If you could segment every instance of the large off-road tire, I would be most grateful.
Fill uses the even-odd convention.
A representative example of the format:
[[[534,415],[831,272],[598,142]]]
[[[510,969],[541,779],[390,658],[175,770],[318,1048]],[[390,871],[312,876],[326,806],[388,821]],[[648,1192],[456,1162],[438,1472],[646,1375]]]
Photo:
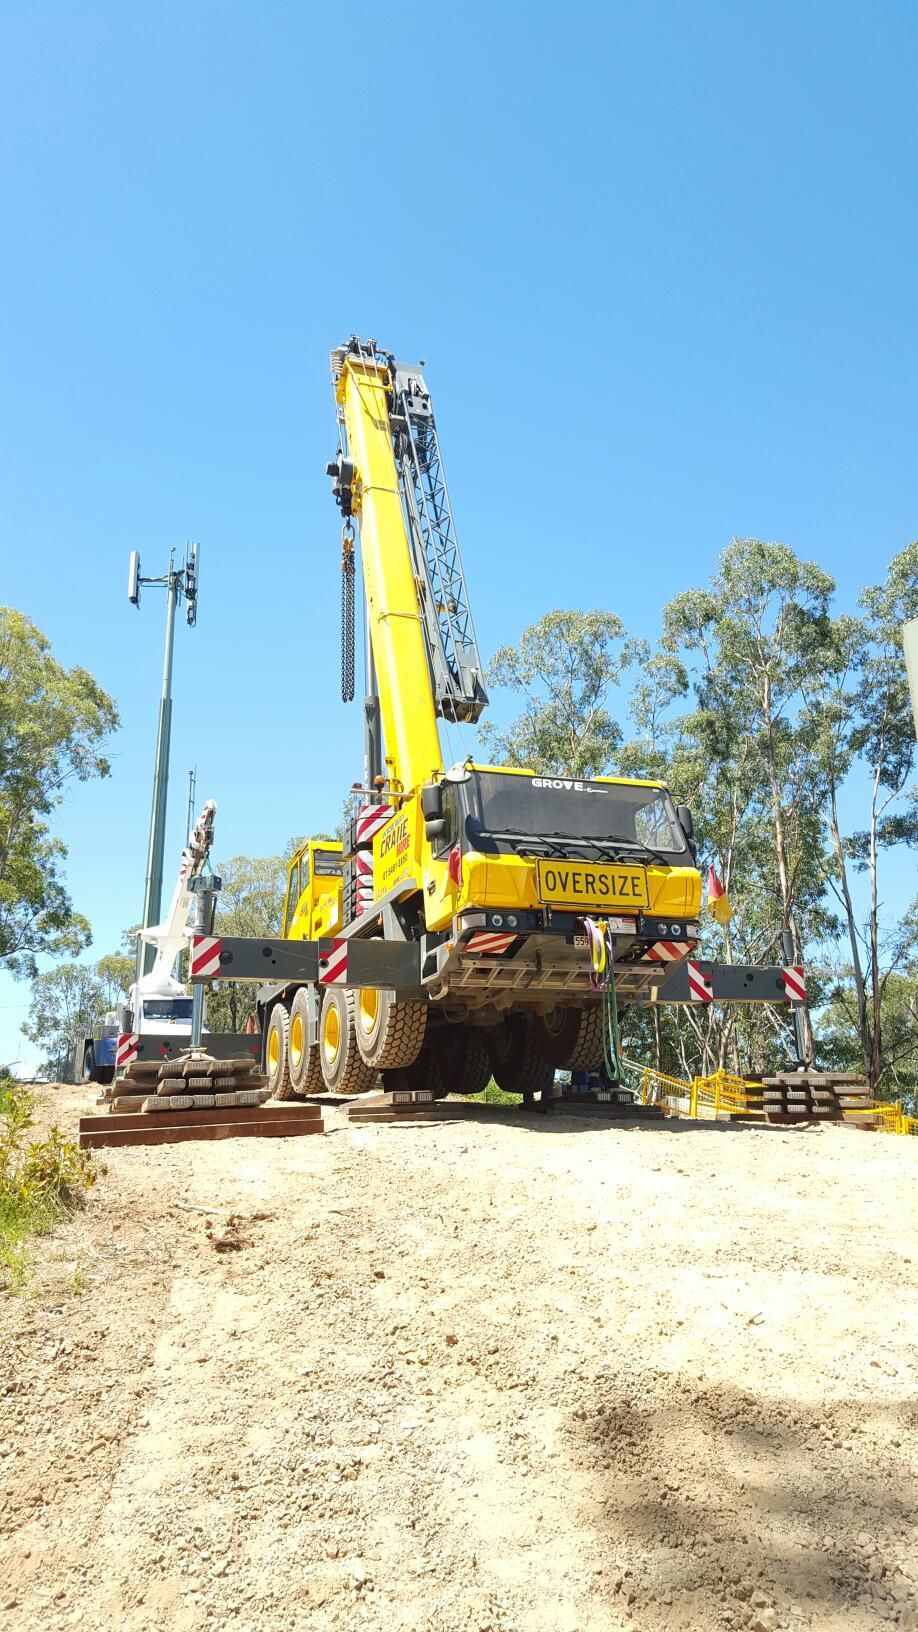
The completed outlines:
[[[84,1051],[82,1066],[82,1081],[87,1084],[94,1082],[96,1079],[96,1074],[94,1050],[90,1045]]]
[[[432,1034],[428,1032],[426,1039],[416,1059],[410,1066],[383,1073],[382,1086],[384,1091],[394,1090],[409,1091],[429,1090],[436,1100],[445,1097],[448,1090],[443,1084],[440,1072],[440,1056],[432,1040]]]
[[[438,1037],[436,1055],[438,1070],[436,1097],[441,1098],[449,1094],[469,1096],[483,1092],[491,1078],[492,1071],[486,1035],[481,1029],[458,1023],[443,1028]]]
[[[598,1069],[603,1060],[603,1009],[599,1003],[581,1008],[555,1008],[546,1015],[534,1017],[535,1033],[541,1053],[556,1069]]]
[[[393,990],[362,988],[357,991],[354,1007],[355,1027],[357,1046],[364,1063],[374,1071],[405,1068],[415,1063],[424,1041],[428,1012],[428,1004],[415,1002],[397,1002]]]
[[[514,1015],[509,1017],[499,1026],[488,1032],[488,1040],[491,1068],[495,1081],[504,1092],[522,1094],[527,1101],[537,1093],[548,1094],[554,1079],[555,1067],[541,1052],[540,1041],[531,1016]]]
[[[288,1046],[288,1070],[292,1091],[298,1096],[321,1093],[323,1085],[319,1045],[309,1043],[309,994],[306,988],[301,987],[295,992],[290,1011]]]
[[[289,1072],[289,1036],[290,1014],[283,1002],[276,1002],[271,1010],[268,1025],[265,1049],[265,1070],[271,1095],[276,1100],[288,1099],[293,1095]]]
[[[359,1094],[371,1090],[376,1084],[376,1071],[367,1066],[358,1050],[354,1022],[355,995],[352,989],[340,987],[328,987],[325,992],[319,1025],[319,1051],[322,1079],[328,1091],[341,1094]]]

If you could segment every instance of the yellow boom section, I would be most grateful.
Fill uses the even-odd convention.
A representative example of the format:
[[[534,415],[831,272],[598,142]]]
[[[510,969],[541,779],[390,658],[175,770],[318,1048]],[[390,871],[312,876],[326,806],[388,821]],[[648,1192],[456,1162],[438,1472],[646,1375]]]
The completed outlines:
[[[336,390],[344,412],[349,454],[355,465],[354,512],[358,519],[370,634],[377,675],[387,768],[391,783],[409,792],[442,769],[442,758],[416,585],[398,485],[387,402],[389,375],[384,364],[364,357],[345,358]]]

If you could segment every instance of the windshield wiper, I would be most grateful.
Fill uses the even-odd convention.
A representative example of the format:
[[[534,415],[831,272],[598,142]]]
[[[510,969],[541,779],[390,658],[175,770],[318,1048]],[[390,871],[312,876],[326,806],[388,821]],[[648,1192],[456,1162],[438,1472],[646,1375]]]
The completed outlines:
[[[613,834],[598,842],[613,844],[622,844],[631,849],[636,849],[648,856],[661,861],[665,865],[673,865],[669,858],[672,852],[666,852],[658,848],[653,847],[641,841],[623,836]]]
[[[555,831],[550,835],[553,839],[580,847],[590,846],[601,856],[608,852],[610,845],[606,839],[600,839],[591,835],[576,835]]]
[[[564,844],[591,848],[602,858],[614,861],[621,861],[621,847],[661,861],[665,865],[672,865],[672,859],[663,852],[634,839],[615,834],[607,835],[575,835],[556,830],[548,834],[539,835],[522,833],[511,829],[481,828],[481,837],[506,838],[521,846],[536,850],[540,849],[556,856],[564,856],[564,851],[559,847]]]
[[[509,829],[481,828],[480,837],[499,838],[505,838],[516,841],[517,845],[524,845],[530,847],[539,847],[550,853],[557,853],[557,845],[552,843],[552,836],[528,834]]]

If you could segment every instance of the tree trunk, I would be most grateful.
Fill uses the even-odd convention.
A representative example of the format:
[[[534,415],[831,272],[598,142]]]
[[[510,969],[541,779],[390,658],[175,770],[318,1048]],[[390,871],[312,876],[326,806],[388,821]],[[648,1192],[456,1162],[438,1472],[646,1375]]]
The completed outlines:
[[[770,680],[766,674],[762,702],[768,740],[768,752],[766,756],[766,772],[772,796],[776,851],[781,897],[781,928],[789,930],[792,937],[795,962],[803,963],[802,942],[794,909],[787,855],[787,843],[783,808],[777,778],[774,754]],[[804,1064],[812,1067],[815,1054],[813,1031],[808,1006],[801,1009]]]
[[[878,933],[877,838],[877,799],[880,773],[879,768],[875,769],[871,807],[869,865],[870,887],[870,905],[869,928],[871,968],[871,1031],[868,1078],[872,1092],[876,1095],[883,1073],[882,1023],[881,1018],[882,984],[880,979]]]
[[[855,988],[858,1020],[858,1032],[864,1073],[870,1080],[872,1044],[868,1016],[866,990],[857,936],[857,925],[847,877],[847,869],[837,807],[837,790],[833,784],[830,797],[830,830],[839,871],[839,884],[845,912]]]

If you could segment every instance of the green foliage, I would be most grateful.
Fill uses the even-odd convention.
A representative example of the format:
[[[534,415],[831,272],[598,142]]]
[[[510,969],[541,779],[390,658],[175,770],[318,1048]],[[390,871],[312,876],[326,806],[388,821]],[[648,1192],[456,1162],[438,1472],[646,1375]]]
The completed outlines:
[[[21,1028],[25,1036],[43,1052],[41,1070],[50,1077],[67,1076],[76,1039],[91,1034],[93,1029],[128,991],[134,977],[135,958],[127,953],[110,953],[91,964],[68,961],[36,976],[31,983],[31,1000],[28,1018]]]
[[[49,1077],[59,1077],[65,1062],[71,1060],[75,1039],[91,1033],[93,1026],[101,1021],[106,1008],[102,986],[93,965],[68,961],[36,976],[31,983],[31,999],[28,1017],[21,1029],[30,1042],[42,1051],[41,1069]]]
[[[49,1231],[58,1221],[82,1202],[86,1191],[95,1181],[95,1168],[90,1153],[82,1151],[53,1125],[43,1137],[32,1137],[34,1098],[20,1085],[7,1078],[0,1082],[0,1284],[11,1290],[22,1285],[28,1268],[27,1245],[30,1236]]]
[[[94,966],[94,971],[100,987],[103,1011],[113,1009],[120,998],[126,997],[134,980],[136,961],[135,955],[124,952],[106,954],[100,958]]]
[[[292,840],[287,854],[264,857],[236,856],[214,868],[224,882],[216,905],[215,934],[228,936],[265,937],[278,936],[281,932],[289,858],[304,840]],[[206,1017],[208,1028],[215,1031],[238,1031],[244,1025],[247,1015],[255,1010],[256,983],[217,982],[207,994]]]
[[[641,652],[640,644],[626,639],[622,622],[614,613],[554,611],[524,631],[517,646],[499,649],[489,668],[488,679],[492,686],[507,688],[525,698],[523,714],[504,732],[489,724],[482,726],[481,735],[495,763],[526,766],[541,774],[592,776],[606,771],[622,739],[622,730],[607,706],[609,689]]]
[[[60,840],[51,836],[47,818],[60,802],[68,779],[84,780],[109,774],[109,766],[100,749],[119,721],[114,703],[83,668],[64,669],[51,655],[49,641],[24,615],[6,607],[0,609],[0,965],[16,975],[33,975],[36,953],[76,953],[89,941],[89,925],[73,908],[60,871],[66,851]]]
[[[909,1115],[918,1115],[918,960],[917,956],[901,974],[892,970],[882,984],[880,1026],[883,1048],[883,1074],[876,1086],[877,1096],[890,1101],[900,1100]],[[833,979],[827,981],[827,1001],[820,1025],[820,1040],[824,1061],[836,1069],[861,1071],[863,1067],[856,989],[851,965],[838,968]]]
[[[827,1007],[820,1058],[826,1064],[855,1061],[878,1091],[896,1091],[908,1083],[914,1023],[918,913],[896,917],[884,907],[877,877],[885,848],[918,842],[918,802],[907,786],[916,751],[900,638],[901,623],[918,612],[918,544],[911,544],[894,559],[882,584],[863,592],[857,616],[832,617],[833,580],[786,545],[739,538],[725,552],[709,585],[679,594],[664,608],[662,638],[654,653],[625,640],[620,622],[610,614],[551,613],[522,635],[518,648],[498,652],[489,677],[525,697],[524,713],[504,732],[485,735],[496,757],[559,775],[604,772],[661,778],[693,811],[701,867],[714,863],[734,905],[734,921],[724,928],[702,913],[702,952],[716,961],[760,963],[781,961],[781,930],[791,930],[796,957],[807,961],[811,1010]],[[789,1065],[795,1055],[786,1011],[756,1004],[631,1010],[624,1022],[625,1049],[680,1077],[727,1068],[764,1071]],[[633,657],[641,656],[628,707],[635,734],[625,742],[611,712],[610,692]],[[847,874],[852,867],[867,872],[871,896],[865,922],[859,920]],[[843,830],[838,799],[843,786],[848,798],[858,788],[862,820]],[[852,948],[849,960],[837,956],[840,935]]]
[[[503,1091],[492,1078],[484,1089],[479,1094],[468,1096],[453,1096],[465,1098],[469,1102],[513,1106],[521,1104],[523,1099],[523,1095]]]

